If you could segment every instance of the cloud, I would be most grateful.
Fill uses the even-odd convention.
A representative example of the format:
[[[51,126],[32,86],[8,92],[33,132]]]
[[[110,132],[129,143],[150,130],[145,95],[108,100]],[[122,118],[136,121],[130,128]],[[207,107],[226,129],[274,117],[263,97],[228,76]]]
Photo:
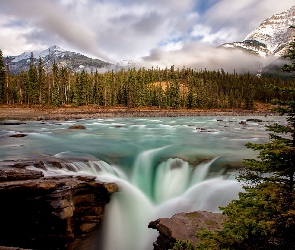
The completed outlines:
[[[163,68],[173,65],[182,68],[183,66],[188,67],[199,70],[200,69],[204,69],[217,70],[222,68],[228,72],[235,72],[242,73],[246,72],[257,73],[258,69],[268,61],[274,60],[270,58],[261,58],[254,55],[248,54],[240,50],[232,50],[219,47],[219,48],[214,47],[198,42],[193,42],[185,45],[180,49],[176,50],[168,51],[157,49],[152,50],[149,56],[142,58],[141,66],[152,67],[150,66]]]
[[[221,0],[217,2],[203,14],[202,18],[203,20],[203,25],[212,28],[211,33],[217,33],[223,30],[223,42],[229,42],[240,41],[244,39],[246,35],[252,31],[260,25],[264,19],[268,18],[274,14],[278,14],[289,9],[295,4],[293,0],[276,1],[274,4],[273,0],[242,0],[238,1],[230,0]],[[216,44],[214,40],[212,44]]]
[[[83,26],[73,20],[63,9],[59,8],[50,1],[42,0],[33,0],[27,1],[17,0],[9,1],[5,0],[1,2],[0,7],[2,7],[2,14],[5,10],[6,14],[14,15],[18,18],[23,18],[23,22],[29,27],[34,27],[34,30],[29,32],[27,35],[22,34],[28,41],[30,43],[34,44],[35,40],[30,40],[33,34],[47,34],[43,37],[46,37],[48,33],[55,37],[59,40],[63,40],[77,48],[97,56],[98,57],[108,59],[99,49],[96,43],[95,34],[85,26]],[[37,41],[42,39],[41,35]]]
[[[148,0],[81,0],[77,1],[73,0],[0,0],[0,47],[12,55],[16,52],[20,53],[27,49],[33,49],[46,48],[55,44],[63,48],[76,51],[91,56],[113,62],[129,59],[136,60],[146,56],[152,58],[155,54],[168,57],[167,62],[171,62],[169,51],[174,55],[178,51],[180,57],[184,56],[180,52],[187,51],[191,48],[194,56],[196,45],[196,41],[214,46],[227,42],[240,41],[266,18],[274,14],[282,12],[294,5],[293,0],[286,0],[273,3],[273,0],[242,0],[238,1],[232,0]],[[191,58],[188,53],[188,64]],[[181,61],[185,64],[185,57]],[[161,57],[161,62],[165,60]]]

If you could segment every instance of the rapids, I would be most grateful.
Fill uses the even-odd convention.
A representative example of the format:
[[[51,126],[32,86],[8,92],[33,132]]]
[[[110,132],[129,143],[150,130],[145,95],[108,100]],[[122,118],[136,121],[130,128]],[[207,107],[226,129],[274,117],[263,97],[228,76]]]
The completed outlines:
[[[284,117],[250,117],[264,120],[264,122],[249,122],[245,125],[239,122],[244,121],[249,117],[189,117],[167,118],[123,118],[68,121],[49,121],[43,122],[29,121],[22,125],[0,125],[0,167],[15,161],[27,161],[34,160],[53,161],[59,160],[63,162],[63,169],[56,169],[48,163],[46,171],[42,170],[45,175],[74,174],[96,175],[101,181],[109,181],[118,183],[121,192],[113,194],[110,202],[107,206],[101,236],[103,241],[98,244],[95,240],[87,249],[117,250],[149,250],[153,248],[152,243],[156,239],[157,231],[146,228],[149,222],[160,217],[169,217],[178,212],[186,212],[200,210],[219,212],[219,206],[224,206],[237,197],[238,192],[242,191],[240,184],[235,180],[235,176],[241,164],[242,159],[256,157],[257,153],[244,147],[245,142],[263,143],[269,139],[264,125],[275,123],[285,123]],[[75,124],[85,125],[86,130],[69,130],[68,127]],[[27,134],[22,138],[13,138],[9,136],[18,133]]]

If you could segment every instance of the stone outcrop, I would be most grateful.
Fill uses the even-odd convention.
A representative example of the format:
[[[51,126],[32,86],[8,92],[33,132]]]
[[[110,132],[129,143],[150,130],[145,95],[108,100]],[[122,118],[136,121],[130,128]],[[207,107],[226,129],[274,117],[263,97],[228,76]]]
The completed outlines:
[[[195,211],[197,212],[185,213],[180,213],[175,215],[170,218],[161,218],[156,220],[149,223],[148,227],[154,229],[158,230],[159,234],[156,241],[153,244],[155,250],[164,250],[171,249],[176,241],[177,240],[191,240],[194,245],[200,241],[196,236],[196,232],[203,228],[210,230],[218,230],[222,229],[222,223],[226,217],[219,213],[214,213],[203,211]]]
[[[86,127],[82,125],[72,125],[74,126],[70,126],[69,129],[86,129]]]
[[[0,210],[0,245],[10,247],[36,249],[74,249],[80,240],[92,234],[97,231],[102,220],[105,206],[110,201],[110,195],[118,190],[117,185],[112,183],[104,183],[97,181],[95,176],[56,176],[44,177],[42,172],[25,169],[6,168],[0,170],[0,197],[1,201]]]

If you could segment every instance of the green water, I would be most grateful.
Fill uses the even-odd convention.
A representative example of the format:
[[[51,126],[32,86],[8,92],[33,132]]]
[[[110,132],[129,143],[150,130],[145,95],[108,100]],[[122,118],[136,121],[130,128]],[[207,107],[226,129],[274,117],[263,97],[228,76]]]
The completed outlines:
[[[48,170],[44,171],[44,175],[72,174],[83,174],[96,175],[99,180],[117,182],[121,191],[113,195],[110,202],[107,206],[104,222],[103,237],[103,245],[94,244],[88,249],[123,250],[152,249],[152,242],[155,238],[156,231],[147,228],[149,221],[162,217],[169,217],[178,212],[201,210],[219,212],[218,207],[225,205],[236,197],[241,188],[235,180],[236,169],[240,167],[242,159],[256,157],[256,153],[244,147],[245,142],[263,143],[269,139],[264,125],[285,122],[285,117],[205,117],[137,118],[96,119],[60,122],[56,121],[37,122],[33,121],[20,125],[0,125],[0,166],[4,166],[14,161],[33,160],[65,161],[63,169],[57,170],[48,165]],[[250,118],[260,118],[263,122],[249,122],[245,125],[239,123]],[[85,125],[85,130],[74,130],[68,129],[71,125]],[[26,137],[18,138],[9,137],[18,133],[26,134]]]

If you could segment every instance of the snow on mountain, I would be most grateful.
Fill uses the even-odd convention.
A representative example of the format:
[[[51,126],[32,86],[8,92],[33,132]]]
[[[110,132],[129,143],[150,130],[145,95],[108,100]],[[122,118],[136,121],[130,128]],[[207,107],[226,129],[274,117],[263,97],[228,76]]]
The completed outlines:
[[[259,27],[246,36],[244,40],[240,42],[238,42],[223,44],[222,47],[229,48],[239,48],[256,54],[262,57],[273,55],[276,57],[280,57],[285,54],[288,45],[294,38],[295,33],[295,29],[290,28],[291,25],[295,25],[295,5],[292,8],[279,14],[276,14],[271,17],[266,19],[261,23]]]
[[[51,70],[52,66],[55,61],[59,67],[64,67],[74,72],[79,72],[83,70],[88,71],[94,71],[96,70],[100,72],[107,71],[111,64],[98,59],[93,59],[85,56],[79,53],[68,51],[61,48],[55,45],[50,47],[43,51],[33,51],[34,60],[34,64],[37,66],[39,58],[41,58],[43,63],[44,69],[47,71]],[[22,71],[26,71],[29,69],[31,54],[33,52],[25,52],[20,55],[8,57],[9,62],[10,66],[10,72],[14,74],[18,73]]]

